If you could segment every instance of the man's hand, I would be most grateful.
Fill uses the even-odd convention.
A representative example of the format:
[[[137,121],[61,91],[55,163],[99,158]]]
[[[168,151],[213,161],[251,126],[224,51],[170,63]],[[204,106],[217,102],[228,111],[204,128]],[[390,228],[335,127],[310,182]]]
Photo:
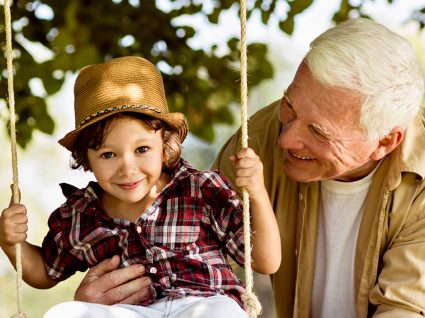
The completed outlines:
[[[113,258],[105,260],[90,269],[77,289],[74,298],[77,301],[82,301],[110,305],[119,303],[128,304],[140,303],[150,297],[151,287],[152,281],[150,277],[142,276],[145,272],[145,267],[142,265],[134,265],[119,269],[120,260],[118,256],[114,256]]]

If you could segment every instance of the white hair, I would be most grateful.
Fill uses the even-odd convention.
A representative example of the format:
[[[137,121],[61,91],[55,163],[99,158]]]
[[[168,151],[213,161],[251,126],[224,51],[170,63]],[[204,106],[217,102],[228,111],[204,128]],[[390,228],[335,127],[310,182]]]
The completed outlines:
[[[323,84],[341,88],[356,92],[363,96],[364,100],[360,113],[359,125],[366,133],[369,139],[376,140],[385,136],[396,126],[406,128],[420,110],[421,104],[424,94],[424,77],[417,57],[409,42],[404,38],[389,30],[383,26],[369,19],[359,18],[344,22],[318,36],[310,45],[310,50],[306,55],[305,60],[314,77]]]

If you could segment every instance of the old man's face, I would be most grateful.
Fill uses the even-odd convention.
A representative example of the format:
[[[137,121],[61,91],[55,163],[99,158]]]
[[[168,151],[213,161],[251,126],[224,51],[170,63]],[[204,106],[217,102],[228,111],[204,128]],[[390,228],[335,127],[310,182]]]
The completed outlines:
[[[367,140],[365,132],[360,129],[358,123],[360,112],[360,107],[363,101],[360,95],[343,89],[327,87],[313,78],[306,64],[302,63],[293,81],[282,98],[279,110],[279,119],[282,124],[282,130],[279,139],[279,145],[283,149],[284,171],[293,180],[303,182],[333,179],[344,181],[352,181],[361,178],[371,172],[378,162],[370,159],[371,154],[377,149],[379,142]]]

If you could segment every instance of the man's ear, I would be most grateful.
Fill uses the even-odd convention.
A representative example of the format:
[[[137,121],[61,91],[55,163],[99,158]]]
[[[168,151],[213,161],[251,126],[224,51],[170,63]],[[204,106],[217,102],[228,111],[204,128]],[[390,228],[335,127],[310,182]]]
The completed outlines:
[[[403,139],[404,138],[405,130],[399,126],[395,126],[388,135],[379,140],[378,146],[377,147],[374,152],[370,155],[370,158],[377,161],[381,159],[398,147]]]

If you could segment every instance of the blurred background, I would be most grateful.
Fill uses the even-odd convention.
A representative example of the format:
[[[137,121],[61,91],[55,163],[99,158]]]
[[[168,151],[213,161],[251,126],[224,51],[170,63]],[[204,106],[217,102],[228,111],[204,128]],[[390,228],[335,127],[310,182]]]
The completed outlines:
[[[109,0],[37,1],[15,0],[11,8],[13,21],[16,110],[17,114],[19,178],[22,197],[21,201],[29,210],[29,242],[40,245],[47,230],[47,219],[50,213],[64,201],[58,183],[65,182],[84,187],[93,176],[69,168],[69,153],[56,142],[74,126],[73,99],[73,84],[78,70],[85,65],[124,55],[138,55],[148,58],[162,71],[170,110],[184,112],[189,120],[190,133],[184,144],[183,157],[199,169],[209,168],[222,144],[239,127],[239,1],[217,0]],[[290,82],[311,41],[326,29],[344,20],[360,16],[370,17],[409,39],[425,66],[425,0],[291,0],[248,0],[248,32],[249,114],[279,98],[283,90]],[[0,211],[9,204],[12,173],[8,120],[6,59],[2,57],[0,63]],[[28,318],[41,317],[48,308],[57,303],[72,299],[74,292],[85,273],[80,273],[50,290],[37,290],[24,285],[24,310]],[[15,273],[4,253],[0,251],[0,317],[9,317],[17,311]],[[268,276],[255,274],[255,289],[265,309],[261,317],[275,318]],[[0,42],[4,53],[5,49],[4,22],[0,21]],[[3,0],[0,5],[3,11]]]

